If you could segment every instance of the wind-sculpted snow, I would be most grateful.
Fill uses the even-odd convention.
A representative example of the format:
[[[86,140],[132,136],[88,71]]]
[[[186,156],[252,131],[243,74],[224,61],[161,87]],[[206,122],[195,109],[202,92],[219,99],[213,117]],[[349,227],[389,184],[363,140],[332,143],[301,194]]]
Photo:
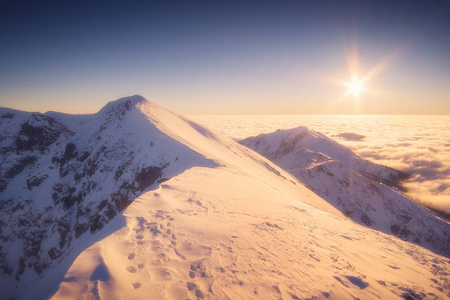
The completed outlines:
[[[412,299],[446,299],[450,287],[449,274],[450,260],[392,236],[368,229],[348,220],[333,210],[326,212],[306,203],[325,204],[323,200],[304,188],[287,173],[267,162],[274,172],[261,169],[254,154],[235,147],[236,155],[220,161],[224,165],[219,168],[192,168],[160,185],[158,189],[144,193],[129,206],[120,217],[125,224],[118,230],[80,254],[70,268],[52,299],[67,299],[71,297],[111,299]]]
[[[341,212],[307,188],[293,176],[257,153],[227,138],[149,102],[137,95],[109,103],[98,114],[78,117],[52,113],[42,115],[6,110],[1,112],[2,181],[0,246],[1,250],[0,298],[37,299],[271,299],[363,299],[420,298],[441,299],[449,296],[450,282],[450,260],[420,247],[349,221]],[[390,176],[393,170],[377,169],[388,182],[395,182]],[[285,144],[283,152],[291,149]]]
[[[244,139],[240,143],[258,152],[295,176],[309,188],[357,223],[397,236],[404,240],[412,242],[448,257],[450,256],[450,225],[426,209],[402,195],[398,190],[399,182],[408,177],[404,173],[361,159],[350,150],[319,133],[311,131],[304,127],[299,127],[289,130],[283,130]]]

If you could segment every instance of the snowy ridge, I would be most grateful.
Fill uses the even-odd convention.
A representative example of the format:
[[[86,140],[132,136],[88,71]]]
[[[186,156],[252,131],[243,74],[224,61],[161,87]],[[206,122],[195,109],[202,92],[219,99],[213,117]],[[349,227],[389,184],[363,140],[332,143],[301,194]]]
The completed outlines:
[[[139,96],[132,96],[110,103],[98,113],[78,121],[72,116],[68,118],[26,113],[6,117],[1,124],[1,148],[6,158],[2,161],[1,174],[4,188],[1,192],[2,218],[0,237],[2,272],[0,276],[0,298],[37,299],[150,299],[280,299],[342,299],[346,298],[377,299],[425,298],[440,299],[450,296],[450,260],[420,247],[349,221],[341,212],[307,188],[294,177],[254,151],[160,107]],[[18,163],[27,156],[37,156],[31,163]],[[86,124],[79,128],[68,124]],[[4,176],[13,169],[14,176]],[[15,130],[17,136],[8,134]]]
[[[73,247],[74,242],[88,233],[95,233],[119,213],[145,189],[158,181],[162,181],[195,164],[213,165],[186,147],[160,133],[135,106],[140,103],[156,110],[162,109],[138,96],[113,101],[94,116],[58,116],[58,120],[45,114],[2,111],[1,136],[2,145],[0,190],[2,211],[1,230],[0,267],[4,275],[10,276],[11,283],[15,281],[19,288],[32,282],[46,270],[60,262]],[[72,124],[84,124],[76,132],[69,130],[77,128]]]
[[[412,201],[396,190],[384,184],[398,186],[400,181],[405,178],[405,174],[396,170],[369,162],[360,158],[350,150],[321,134],[310,130],[304,127],[299,127],[288,130],[283,130],[244,139],[240,143],[258,152],[295,176],[309,188],[357,223],[397,236],[404,240],[415,243],[441,254],[450,257],[450,228],[449,224],[418,204]]]

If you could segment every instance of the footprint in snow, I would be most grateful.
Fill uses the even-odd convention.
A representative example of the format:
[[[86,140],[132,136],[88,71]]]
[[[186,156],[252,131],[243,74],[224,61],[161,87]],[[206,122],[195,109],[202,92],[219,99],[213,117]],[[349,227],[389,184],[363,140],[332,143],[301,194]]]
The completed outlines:
[[[203,293],[200,289],[196,289],[195,292],[195,296],[198,298],[204,299],[202,298],[204,298],[204,294]]]
[[[187,287],[189,291],[190,291],[194,290],[197,286],[195,283],[191,282],[187,282]]]
[[[137,289],[141,287],[141,283],[139,282],[134,282],[136,283],[132,283],[132,284],[135,290],[136,289]]]

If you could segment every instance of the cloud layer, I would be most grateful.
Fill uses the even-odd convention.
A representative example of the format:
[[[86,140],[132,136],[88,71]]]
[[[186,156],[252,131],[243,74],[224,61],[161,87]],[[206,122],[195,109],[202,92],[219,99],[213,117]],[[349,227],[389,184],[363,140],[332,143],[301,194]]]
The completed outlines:
[[[302,126],[321,132],[350,148],[361,157],[411,174],[411,178],[404,183],[408,196],[412,199],[429,207],[450,213],[450,116],[338,116],[332,115],[304,116],[300,115],[258,116],[244,116],[190,116],[191,118],[231,137],[237,140],[247,137],[270,132],[280,129],[287,129]],[[347,139],[353,134],[364,136],[364,139]]]
[[[425,137],[423,137],[407,145],[396,145],[388,144],[383,147],[375,146],[369,143],[357,146],[352,145],[352,149],[362,157],[372,161],[398,169],[412,175],[410,179],[404,182],[404,187],[408,190],[407,195],[414,200],[434,208],[450,213],[450,148],[443,143],[437,143],[429,140]],[[410,137],[415,135],[409,132]]]

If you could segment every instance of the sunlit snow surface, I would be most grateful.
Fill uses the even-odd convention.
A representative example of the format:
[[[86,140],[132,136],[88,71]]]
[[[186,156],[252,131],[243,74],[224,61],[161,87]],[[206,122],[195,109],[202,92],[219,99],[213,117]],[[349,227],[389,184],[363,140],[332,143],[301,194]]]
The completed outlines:
[[[304,186],[292,176],[263,157],[223,136],[148,103],[143,102],[136,105],[135,116],[142,114],[163,134],[181,143],[215,164],[210,166],[194,166],[148,190],[134,200],[112,223],[120,222],[122,227],[83,251],[75,260],[60,283],[53,299],[293,299],[442,299],[448,298],[450,260],[418,246],[349,221],[343,214]],[[103,230],[111,230],[109,223]]]
[[[450,214],[450,116],[391,116],[369,115],[266,115],[262,116],[252,115],[191,115],[190,118],[228,136],[238,140],[263,133],[268,133],[280,129],[288,129],[301,126],[320,132],[350,148],[363,158],[400,170],[413,175],[404,185],[408,192],[408,196],[415,200],[444,211]]]
[[[41,159],[74,157],[68,163],[46,163],[50,174],[41,185],[28,187],[25,178],[37,166],[29,164],[20,169],[12,168],[4,183],[4,192],[13,193],[17,185],[20,195],[2,210],[2,237],[0,245],[4,251],[0,258],[4,269],[0,279],[0,299],[7,299],[187,299],[444,299],[450,296],[450,260],[419,246],[350,221],[344,214],[269,160],[224,136],[170,112],[137,95],[110,102],[74,135],[51,148],[45,149]],[[145,190],[135,189],[124,196],[129,206],[120,208],[121,202],[114,201],[117,213],[102,227],[95,226],[72,237],[72,246],[59,245],[72,231],[68,225],[67,235],[57,232],[59,217],[76,211],[59,208],[67,203],[55,201],[49,210],[62,212],[40,222],[42,214],[39,208],[45,198],[33,197],[33,192],[51,182],[73,179],[70,183],[80,186],[80,181],[64,173],[66,166],[72,166],[76,171],[90,166],[81,164],[72,149],[95,150],[103,145],[104,150],[91,152],[99,166],[78,179],[99,181],[100,191],[92,190],[77,203],[77,212],[72,214],[74,221],[89,219],[88,225],[97,224],[91,212],[108,215],[100,205],[77,214],[84,207],[108,197],[114,190],[99,196],[111,186],[127,187],[136,184],[148,186]],[[136,175],[144,165],[158,163],[167,163],[163,180],[149,182]],[[24,139],[6,139],[20,146],[30,137],[32,151],[37,154],[33,143],[40,145],[35,135],[20,134]],[[32,257],[23,263],[14,264],[13,257],[21,250]],[[438,218],[424,209],[427,213],[421,220],[425,226]],[[124,167],[124,173],[106,168],[112,163]],[[15,205],[24,197],[29,195],[26,208]],[[4,150],[7,154],[26,154],[17,146],[12,153]],[[54,251],[44,251],[52,247],[60,248],[59,256],[52,255]],[[35,235],[34,231],[47,229],[49,235]],[[345,134],[344,138],[361,139],[358,135]],[[14,121],[16,116],[4,114],[5,119]],[[442,232],[448,236],[448,227],[442,226]],[[7,232],[12,225],[18,234]],[[75,121],[60,115],[54,118]],[[117,180],[111,180],[112,174],[119,174]],[[34,268],[43,262],[47,264],[41,268]],[[123,185],[119,178],[131,183]],[[13,246],[16,241],[24,246]],[[70,128],[77,128],[72,121]],[[10,136],[15,131],[6,131]]]

